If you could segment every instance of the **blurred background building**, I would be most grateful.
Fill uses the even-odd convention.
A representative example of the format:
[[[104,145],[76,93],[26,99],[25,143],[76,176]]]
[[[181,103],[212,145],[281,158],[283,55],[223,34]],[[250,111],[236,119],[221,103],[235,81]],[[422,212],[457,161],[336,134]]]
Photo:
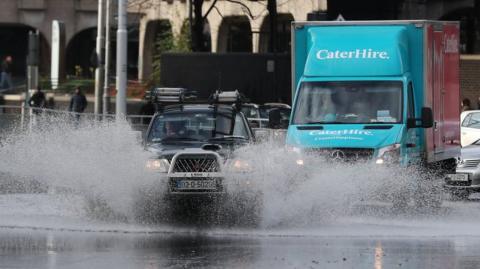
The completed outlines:
[[[186,54],[193,52],[227,54],[238,55],[244,53],[266,55],[265,61],[269,61],[268,54],[283,55],[287,60],[290,49],[290,23],[294,20],[335,20],[340,15],[347,20],[384,20],[407,19],[456,20],[461,22],[461,50],[463,54],[461,67],[462,91],[465,96],[474,99],[480,94],[480,76],[476,75],[480,67],[480,59],[477,55],[480,51],[480,0],[364,0],[360,1],[340,0],[150,0],[129,0],[128,74],[130,80],[149,84],[165,84],[169,78],[159,76],[168,59],[161,63],[162,54],[168,53]],[[50,69],[51,24],[53,19],[65,22],[66,36],[66,72],[70,79],[93,79],[93,69],[90,59],[95,47],[98,1],[94,0],[1,0],[0,5],[0,56],[13,55],[14,77],[17,85],[21,85],[25,78],[27,41],[28,31],[39,30],[41,38],[41,56],[40,73],[47,79]],[[273,66],[278,78],[289,71],[280,72],[279,68],[286,69],[289,63]],[[168,76],[186,76],[180,72],[170,72]],[[115,49],[115,31],[112,31],[112,49]],[[115,27],[116,9],[114,4],[113,28]],[[265,69],[271,69],[272,65],[267,63]],[[114,69],[115,59],[113,59],[112,72]],[[270,5],[275,2],[275,9]],[[237,57],[229,60],[238,61]]]

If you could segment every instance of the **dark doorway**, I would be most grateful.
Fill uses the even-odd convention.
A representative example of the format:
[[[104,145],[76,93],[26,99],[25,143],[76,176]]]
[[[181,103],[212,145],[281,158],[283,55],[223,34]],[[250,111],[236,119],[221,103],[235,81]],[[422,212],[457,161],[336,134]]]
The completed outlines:
[[[36,31],[34,28],[19,24],[0,24],[0,61],[3,61],[6,56],[9,55],[13,57],[12,66],[12,72],[14,84],[20,83],[19,80],[23,80],[26,76],[26,59],[28,51],[28,33]],[[39,70],[42,75],[49,73],[49,68],[50,48],[44,36],[40,33],[40,61]]]
[[[250,23],[246,16],[234,16],[230,17],[226,17],[224,18],[220,27],[218,41],[218,52],[252,52],[253,47],[252,42],[252,33]]]
[[[68,44],[67,48],[66,57],[66,64],[67,74],[72,75],[79,77],[89,78],[93,78],[94,74],[94,69],[92,66],[91,59],[96,47],[96,42],[97,28],[88,28],[78,33],[72,38]]]

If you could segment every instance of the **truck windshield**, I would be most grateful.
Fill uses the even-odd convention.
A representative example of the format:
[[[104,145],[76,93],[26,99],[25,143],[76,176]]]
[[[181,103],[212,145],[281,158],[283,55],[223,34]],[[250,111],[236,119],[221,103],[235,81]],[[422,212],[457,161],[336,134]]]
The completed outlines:
[[[355,123],[359,124],[380,123],[398,123],[402,121],[402,82],[398,81],[344,81],[340,82],[305,82],[301,84],[298,95],[293,116],[293,124],[348,124]]]
[[[184,112],[177,113],[167,113],[157,116],[154,120],[147,137],[147,142],[152,143],[156,143],[170,141],[206,141],[213,139],[231,138],[248,139],[248,133],[244,122],[239,114],[228,115],[223,113],[203,112]]]

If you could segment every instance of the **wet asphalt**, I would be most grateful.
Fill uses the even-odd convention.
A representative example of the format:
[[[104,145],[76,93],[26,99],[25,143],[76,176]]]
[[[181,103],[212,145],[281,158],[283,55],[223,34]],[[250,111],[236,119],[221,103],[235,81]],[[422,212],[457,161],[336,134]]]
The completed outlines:
[[[375,268],[480,268],[480,236],[399,236],[392,234],[376,235],[317,235],[316,236],[260,233],[252,234],[245,232],[234,234],[211,233],[202,231],[184,233],[140,232],[110,232],[60,231],[45,229],[17,228],[1,228],[0,233],[0,268],[147,268],[151,269],[160,268]]]

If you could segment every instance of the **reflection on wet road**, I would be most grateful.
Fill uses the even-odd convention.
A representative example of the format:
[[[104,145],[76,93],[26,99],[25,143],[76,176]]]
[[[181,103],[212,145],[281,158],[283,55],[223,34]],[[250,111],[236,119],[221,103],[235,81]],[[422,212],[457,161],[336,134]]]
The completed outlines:
[[[419,238],[411,237],[386,237],[382,238],[345,236],[320,236],[314,237],[292,236],[253,236],[211,235],[201,232],[178,235],[158,234],[133,234],[66,232],[8,229],[2,229],[0,233],[0,268],[182,268],[375,268],[480,268],[480,258],[478,254],[480,238],[454,237],[450,238],[432,237]]]

